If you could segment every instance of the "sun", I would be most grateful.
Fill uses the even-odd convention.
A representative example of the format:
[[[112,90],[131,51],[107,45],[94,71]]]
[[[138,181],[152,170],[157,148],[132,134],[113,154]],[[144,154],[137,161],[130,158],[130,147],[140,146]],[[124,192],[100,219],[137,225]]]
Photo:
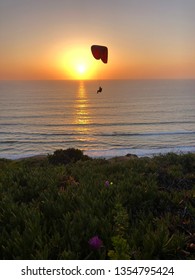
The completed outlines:
[[[73,78],[78,79],[88,79],[90,75],[90,71],[88,62],[82,59],[82,60],[78,58],[77,61],[76,59],[72,65],[72,67],[70,73],[71,74]]]
[[[67,76],[68,79],[83,80],[93,79],[96,75],[97,69],[97,65],[95,60],[92,56],[90,50],[88,46],[84,46],[86,47],[72,47],[64,52],[64,53],[59,54],[57,63],[59,69],[62,74],[61,75]]]
[[[77,73],[84,74],[87,70],[86,65],[82,64],[78,64],[76,67],[76,70],[79,72]]]

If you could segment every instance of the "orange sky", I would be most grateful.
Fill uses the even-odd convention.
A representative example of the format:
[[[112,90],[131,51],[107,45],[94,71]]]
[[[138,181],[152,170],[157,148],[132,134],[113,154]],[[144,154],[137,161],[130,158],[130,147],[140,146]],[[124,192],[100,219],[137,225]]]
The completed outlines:
[[[191,0],[176,0],[168,1],[149,0],[115,1],[107,0],[91,1],[87,0],[47,1],[47,6],[41,1],[9,0],[1,0],[0,5],[0,79],[127,79],[160,78],[195,78],[195,38],[194,33],[195,19],[194,14],[195,2]],[[92,56],[90,48],[92,44],[99,44],[106,45],[109,50],[108,64],[104,64],[100,61],[96,61]]]

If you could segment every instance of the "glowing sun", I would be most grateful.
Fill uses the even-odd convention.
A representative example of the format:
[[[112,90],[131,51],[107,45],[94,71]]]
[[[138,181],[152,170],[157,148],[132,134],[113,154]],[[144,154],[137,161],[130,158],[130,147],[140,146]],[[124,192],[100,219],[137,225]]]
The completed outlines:
[[[86,71],[87,70],[86,65],[82,64],[78,64],[76,68],[77,72],[81,74],[84,74]]]
[[[84,46],[86,47],[73,47],[68,50],[63,54],[59,54],[59,60],[58,65],[60,66],[62,73],[64,72],[67,76],[67,77],[71,79],[84,80],[93,78],[97,70],[97,66],[96,61],[92,56],[91,52],[88,46]]]

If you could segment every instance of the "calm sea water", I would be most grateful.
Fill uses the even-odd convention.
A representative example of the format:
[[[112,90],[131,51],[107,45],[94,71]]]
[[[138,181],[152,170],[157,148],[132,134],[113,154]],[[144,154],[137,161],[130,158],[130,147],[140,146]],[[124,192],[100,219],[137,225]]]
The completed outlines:
[[[195,80],[169,80],[149,81],[102,81],[101,85],[96,81],[36,81],[16,82],[0,81],[0,158],[17,158],[40,154],[52,153],[57,149],[66,149],[70,147],[82,149],[84,153],[93,156],[108,157],[130,153],[140,156],[171,152],[195,152]],[[104,88],[102,93],[96,94],[99,84]]]

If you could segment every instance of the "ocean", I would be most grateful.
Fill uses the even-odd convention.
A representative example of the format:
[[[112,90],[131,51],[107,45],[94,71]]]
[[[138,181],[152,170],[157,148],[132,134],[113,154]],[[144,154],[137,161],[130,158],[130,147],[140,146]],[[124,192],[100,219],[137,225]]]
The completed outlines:
[[[94,157],[102,157],[106,158],[134,153],[138,156],[150,156],[171,152],[180,153],[195,152],[195,80],[107,80],[102,82],[94,81],[0,81],[0,158],[12,159],[52,153],[58,149],[77,148],[83,150],[84,154]],[[98,95],[96,92],[100,85],[103,89]]]

